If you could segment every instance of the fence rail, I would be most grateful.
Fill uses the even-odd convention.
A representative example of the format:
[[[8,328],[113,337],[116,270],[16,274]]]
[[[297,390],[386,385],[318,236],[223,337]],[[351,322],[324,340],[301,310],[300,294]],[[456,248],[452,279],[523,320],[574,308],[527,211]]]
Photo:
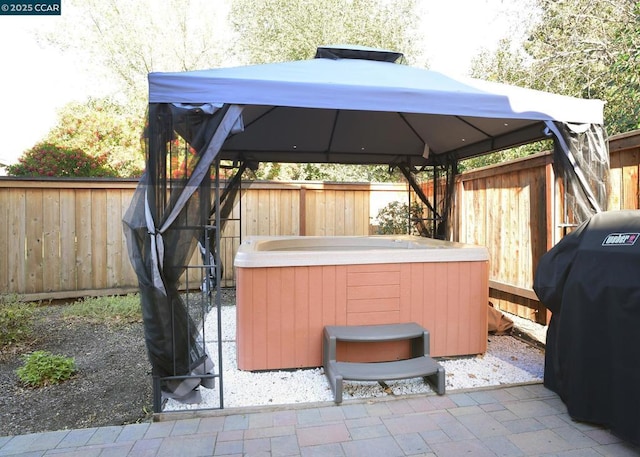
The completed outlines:
[[[129,262],[121,222],[137,183],[129,180],[73,180],[0,178],[0,251],[0,293],[16,293],[30,299],[51,299],[137,291],[137,280]],[[456,190],[452,216],[453,240],[488,246],[490,256],[490,298],[498,307],[542,323],[547,321],[547,311],[536,299],[531,288],[537,261],[567,230],[561,226],[562,188],[553,171],[553,161],[551,153],[541,154],[461,174],[456,179]],[[391,200],[408,201],[406,184],[354,184],[254,182],[245,187],[222,234],[221,253],[224,268],[223,287],[234,286],[233,258],[243,235],[366,235],[372,231],[372,221],[378,210]],[[611,161],[609,209],[639,209],[640,130],[610,138]],[[424,185],[425,194],[433,193],[433,186]],[[199,262],[197,253],[190,263],[196,266]]]

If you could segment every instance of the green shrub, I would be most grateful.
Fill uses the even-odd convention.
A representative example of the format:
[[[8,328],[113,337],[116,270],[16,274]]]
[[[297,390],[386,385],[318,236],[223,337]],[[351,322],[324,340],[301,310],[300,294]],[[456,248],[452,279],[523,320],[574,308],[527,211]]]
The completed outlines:
[[[117,172],[119,177],[141,177],[145,164],[145,157],[140,137],[144,127],[145,117],[142,113],[137,113],[133,104],[123,105],[109,98],[91,99],[83,102],[72,101],[60,109],[56,126],[52,128],[45,138],[46,141],[68,149],[80,149],[94,157],[105,156],[109,167]]]
[[[382,235],[405,234],[415,234],[425,236],[431,236],[426,232],[430,232],[424,223],[423,216],[423,206],[417,202],[412,202],[411,207],[406,203],[402,203],[398,201],[392,201],[379,210],[377,217],[378,225],[377,230],[377,234]]]
[[[7,167],[7,173],[12,176],[37,176],[60,177],[114,177],[118,174],[107,165],[107,156],[92,156],[79,149],[73,149],[59,146],[51,143],[44,142],[36,144],[33,148],[28,150],[18,159],[18,163]]]
[[[141,312],[140,299],[139,294],[130,294],[125,296],[115,296],[87,297],[79,300],[71,304],[65,311],[65,317],[74,318],[81,318],[88,321],[96,323],[128,323],[141,322],[142,318]]]
[[[379,225],[377,230],[378,234],[386,235],[395,234],[407,234],[409,229],[409,208],[408,204],[397,201],[392,201],[384,207],[379,210],[377,217]]]
[[[48,385],[58,384],[71,378],[76,370],[74,358],[56,355],[46,351],[36,351],[23,357],[24,365],[15,371],[21,381],[26,385],[32,387],[40,387]]]
[[[17,343],[26,339],[30,336],[32,331],[31,322],[34,308],[33,304],[20,302],[16,295],[0,295],[0,348]]]

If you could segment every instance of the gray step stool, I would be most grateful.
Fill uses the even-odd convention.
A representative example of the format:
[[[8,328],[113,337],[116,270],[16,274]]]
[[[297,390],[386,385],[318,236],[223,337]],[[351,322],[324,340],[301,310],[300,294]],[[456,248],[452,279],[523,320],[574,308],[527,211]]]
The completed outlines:
[[[443,395],[445,391],[445,371],[443,367],[430,357],[429,332],[417,323],[350,326],[325,326],[323,333],[323,366],[334,395],[334,401],[338,404],[342,402],[343,380],[374,381],[405,379],[421,377],[433,387],[439,395]],[[396,341],[411,340],[412,348],[412,358],[385,362],[341,362],[336,360],[336,347],[338,341],[351,342],[379,342]]]

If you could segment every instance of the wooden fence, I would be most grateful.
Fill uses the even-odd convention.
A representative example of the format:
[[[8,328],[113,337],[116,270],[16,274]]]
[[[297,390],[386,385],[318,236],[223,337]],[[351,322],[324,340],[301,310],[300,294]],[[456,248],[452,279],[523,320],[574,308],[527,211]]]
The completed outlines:
[[[0,178],[0,251],[0,293],[16,293],[31,299],[67,298],[76,296],[120,293],[137,289],[137,281],[128,259],[121,221],[136,186],[134,181],[31,180]],[[551,154],[544,153],[462,174],[456,178],[456,193],[453,211],[453,239],[487,246],[490,253],[490,297],[496,306],[544,324],[548,314],[531,289],[538,258],[559,240],[565,230],[561,226],[561,187],[554,174]],[[378,209],[393,200],[408,201],[407,186],[403,184],[346,184],[254,182],[244,190],[222,234],[221,253],[224,269],[223,287],[234,286],[233,257],[243,235],[364,235],[369,233]],[[611,165],[609,209],[638,209],[640,149],[640,130],[610,138]],[[192,264],[199,263],[195,255]]]
[[[100,294],[105,290],[131,289],[137,284],[126,250],[122,227],[122,216],[128,205],[136,185],[135,182],[34,180],[1,179],[0,184],[0,248],[5,255],[0,256],[0,291],[4,293],[14,293],[33,298],[61,298],[65,296]]]
[[[546,309],[540,304],[531,288],[538,259],[564,235],[567,229],[562,223],[562,187],[553,170],[553,158],[549,152],[462,174],[458,176],[454,217],[454,240],[487,246],[490,254],[490,297],[494,305],[518,315],[545,324],[548,319]],[[636,131],[610,138],[611,166],[609,180],[610,187],[608,209],[639,209],[638,186],[638,175],[640,160],[640,131]]]
[[[2,178],[0,182],[0,252],[6,253],[0,257],[0,293],[13,293],[35,300],[59,299],[73,297],[122,293],[137,290],[137,279],[130,264],[122,228],[122,217],[128,207],[137,183],[124,180],[63,180],[47,179],[37,180]],[[242,235],[368,235],[372,229],[372,218],[377,215],[377,210],[389,201],[407,199],[407,186],[403,184],[343,184],[255,182],[246,187],[222,233],[221,254],[224,268],[223,287],[234,286],[233,259]],[[189,264],[193,266],[201,263],[197,252]]]

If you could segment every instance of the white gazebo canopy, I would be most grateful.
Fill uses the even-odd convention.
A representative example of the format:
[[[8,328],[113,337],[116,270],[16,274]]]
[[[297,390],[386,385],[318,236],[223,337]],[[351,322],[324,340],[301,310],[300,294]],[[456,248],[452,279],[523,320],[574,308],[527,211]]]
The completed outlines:
[[[441,73],[394,63],[402,54],[366,48],[319,47],[316,58],[300,61],[175,73],[150,73],[149,78],[149,103],[221,106],[227,104],[243,106],[242,120],[245,130],[226,139],[220,151],[220,158],[262,161],[364,163],[422,165],[439,162],[444,156],[458,160],[543,139],[549,136],[549,123],[603,125],[603,101],[585,100],[475,79],[454,78]]]

